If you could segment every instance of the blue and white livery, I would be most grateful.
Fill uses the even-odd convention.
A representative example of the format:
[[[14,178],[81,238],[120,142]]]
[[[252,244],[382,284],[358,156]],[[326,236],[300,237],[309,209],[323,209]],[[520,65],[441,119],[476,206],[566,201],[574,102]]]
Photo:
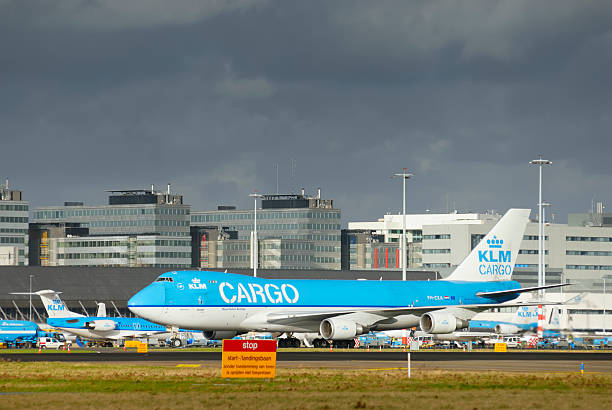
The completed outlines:
[[[477,313],[515,299],[521,292],[532,291],[540,288],[521,288],[518,282],[510,280],[530,211],[522,209],[511,209],[445,281],[385,281],[265,279],[227,273],[203,271],[181,271],[164,273],[128,301],[128,308],[136,314],[157,323],[211,331],[207,336],[216,338],[249,331],[274,332],[317,332],[326,340],[347,340],[369,331],[404,329],[419,325],[423,331],[430,333],[448,333],[468,326],[468,321]]]
[[[103,303],[98,304],[98,311],[96,316],[85,316],[69,310],[56,291],[50,290],[43,290],[33,293],[40,297],[48,315],[47,324],[61,330],[89,340],[99,340],[114,341],[127,338],[144,338],[169,332],[165,326],[150,322],[141,318],[134,318],[112,317],[106,316],[106,309]]]

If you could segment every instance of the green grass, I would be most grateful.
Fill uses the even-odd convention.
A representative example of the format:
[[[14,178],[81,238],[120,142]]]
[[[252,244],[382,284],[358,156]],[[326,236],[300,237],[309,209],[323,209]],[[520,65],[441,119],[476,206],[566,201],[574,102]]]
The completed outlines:
[[[277,377],[271,381],[255,379],[222,379],[220,367],[180,368],[163,365],[158,366],[126,364],[56,363],[34,363],[0,362],[0,408],[39,408],[42,402],[81,408],[119,407],[124,408],[199,408],[203,407],[244,408],[417,408],[461,408],[496,409],[528,407],[533,408],[610,408],[612,404],[612,374],[546,373],[531,374],[492,372],[467,372],[432,370],[413,371],[413,378],[407,378],[406,370],[277,369]]]

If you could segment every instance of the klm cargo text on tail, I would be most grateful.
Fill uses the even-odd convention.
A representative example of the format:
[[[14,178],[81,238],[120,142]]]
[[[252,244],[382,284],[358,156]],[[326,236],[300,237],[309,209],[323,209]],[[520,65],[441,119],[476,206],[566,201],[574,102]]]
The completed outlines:
[[[478,269],[481,275],[506,275],[510,276],[512,272],[511,254],[511,250],[501,250],[504,241],[494,236],[493,239],[487,240],[488,249],[478,251],[478,257],[480,264]]]

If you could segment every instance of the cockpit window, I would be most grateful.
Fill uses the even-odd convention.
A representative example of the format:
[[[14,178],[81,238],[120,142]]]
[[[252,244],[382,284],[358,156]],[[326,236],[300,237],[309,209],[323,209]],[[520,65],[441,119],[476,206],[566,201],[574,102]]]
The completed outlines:
[[[173,282],[173,278],[169,277],[160,277],[156,279],[156,282]]]

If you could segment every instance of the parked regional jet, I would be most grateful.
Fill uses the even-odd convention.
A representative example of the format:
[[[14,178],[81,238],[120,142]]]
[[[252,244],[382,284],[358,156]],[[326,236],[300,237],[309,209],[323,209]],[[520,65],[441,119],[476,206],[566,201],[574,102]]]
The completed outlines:
[[[133,338],[148,338],[171,337],[169,330],[166,326],[153,323],[140,318],[110,317],[106,315],[106,308],[104,303],[98,303],[97,316],[91,317],[70,311],[54,290],[43,290],[32,293],[39,296],[48,314],[47,324],[55,328],[89,340],[115,341],[120,339]],[[17,294],[28,294],[26,293],[13,293]]]
[[[518,282],[510,280],[530,211],[523,209],[510,209],[446,280],[432,281],[389,281],[265,279],[226,273],[202,271],[180,271],[164,273],[128,301],[128,308],[137,315],[167,325],[209,330],[208,337],[219,338],[249,331],[284,332],[318,332],[326,340],[346,340],[347,347],[354,337],[371,331],[403,329],[419,325],[427,333],[447,333],[467,327],[470,319],[477,313],[517,298],[520,293],[563,285],[522,288]]]
[[[496,320],[491,318],[495,315],[502,315],[498,313],[487,312],[477,314],[474,318],[470,320],[467,328],[448,333],[431,334],[418,330],[414,330],[410,332],[410,337],[430,337],[435,341],[472,341],[483,340],[487,338],[502,336],[519,335],[536,332],[538,325],[538,305],[528,305],[526,306],[519,306],[517,310],[510,319],[507,315],[505,320]],[[380,332],[386,336],[398,339],[403,335],[401,330]],[[556,336],[560,334],[547,329],[543,332],[545,337]],[[546,324],[550,323],[550,319],[552,315],[553,309],[546,309],[547,315]]]

